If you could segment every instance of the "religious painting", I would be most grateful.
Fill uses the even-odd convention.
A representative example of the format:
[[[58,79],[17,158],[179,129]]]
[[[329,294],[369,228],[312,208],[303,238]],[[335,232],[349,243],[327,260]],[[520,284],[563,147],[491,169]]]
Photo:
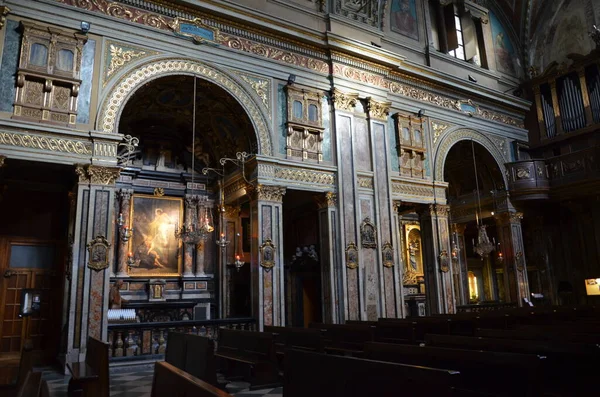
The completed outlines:
[[[377,248],[376,234],[376,230],[374,225],[367,216],[363,221],[360,228],[361,230],[361,244],[363,248],[373,248],[373,249]]]
[[[392,31],[402,34],[415,40],[419,40],[418,26],[417,13],[416,0],[393,0],[391,4],[390,25]]]
[[[271,239],[266,239],[260,247],[260,264],[267,272],[274,267],[275,263],[275,248],[272,243]]]
[[[106,269],[109,265],[108,260],[108,249],[110,245],[104,236],[96,236],[93,240],[88,243],[87,246],[89,254],[89,258],[88,267],[94,270],[98,271]]]
[[[355,243],[352,242],[347,245],[346,250],[346,264],[347,268],[352,269],[356,269],[358,266],[358,251]]]
[[[489,13],[493,39],[494,41],[494,48],[497,70],[501,72],[513,75],[516,75],[517,68],[519,61],[512,43],[500,22],[492,12]]]
[[[134,276],[147,276],[151,275],[168,276],[179,276],[182,258],[180,241],[175,237],[175,230],[182,224],[183,216],[183,200],[179,198],[144,195],[134,195],[132,199],[130,219],[132,220],[133,236],[130,240],[129,251],[129,256],[133,258],[133,263],[129,268],[129,275]]]
[[[383,246],[382,248],[383,266],[386,267],[390,268],[394,266],[394,258],[393,247],[390,242],[386,242]]]

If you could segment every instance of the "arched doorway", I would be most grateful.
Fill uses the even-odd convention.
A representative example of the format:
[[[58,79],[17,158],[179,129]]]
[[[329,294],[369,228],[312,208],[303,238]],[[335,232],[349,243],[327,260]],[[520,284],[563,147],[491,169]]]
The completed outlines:
[[[492,155],[484,146],[472,140],[462,140],[453,144],[448,151],[444,164],[444,179],[448,184],[447,196],[450,207],[451,241],[453,265],[453,282],[458,304],[478,304],[508,300],[502,249],[494,217],[498,209],[498,200],[502,197],[506,198],[505,185],[500,167]]]
[[[129,209],[130,213],[123,215],[133,228],[129,251],[134,263],[128,270],[128,276],[165,279],[167,289],[170,277],[180,294],[171,293],[169,299],[192,300],[201,305],[208,305],[207,317],[251,316],[250,277],[249,213],[249,199],[244,190],[241,195],[231,189],[231,180],[240,180],[241,170],[232,161],[220,162],[222,158],[235,159],[238,152],[255,154],[261,151],[254,124],[240,100],[222,86],[202,77],[186,74],[167,74],[137,87],[119,113],[118,132],[140,139],[135,153],[122,161],[124,179],[117,183],[117,188],[131,190],[130,204],[120,207]],[[161,275],[163,263],[153,232],[156,215],[142,213],[142,200],[157,202],[171,199],[180,201],[181,210],[172,216],[161,241],[165,247],[174,246],[178,256],[173,258],[171,267],[178,270],[166,276]],[[176,238],[174,231],[188,226],[201,227],[205,223],[215,228],[202,241],[191,243]],[[154,258],[149,265],[144,260],[151,252]],[[244,265],[235,267],[237,256]],[[138,296],[134,293],[125,297],[135,300]],[[215,243],[221,239],[228,243],[219,245]],[[129,284],[135,283],[137,279],[130,279]],[[145,265],[136,267],[138,262]]]

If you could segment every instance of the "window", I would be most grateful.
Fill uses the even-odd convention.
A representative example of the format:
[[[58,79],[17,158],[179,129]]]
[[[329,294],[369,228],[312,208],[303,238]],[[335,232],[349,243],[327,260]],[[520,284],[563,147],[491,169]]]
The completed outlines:
[[[321,104],[322,93],[302,89],[288,84],[285,88],[287,97],[288,119],[286,125],[287,129],[286,150],[287,157],[309,161],[319,162],[323,161],[322,146],[324,128],[322,127]]]
[[[456,45],[455,49],[449,51],[449,55],[459,59],[466,60],[465,55],[463,32],[461,21],[461,19],[458,13],[458,8],[455,6],[453,6],[454,14],[453,13],[456,39]]]

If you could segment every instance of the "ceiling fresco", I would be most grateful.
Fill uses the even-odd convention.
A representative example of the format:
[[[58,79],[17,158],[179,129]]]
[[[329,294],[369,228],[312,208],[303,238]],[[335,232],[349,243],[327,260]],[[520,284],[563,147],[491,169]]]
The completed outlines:
[[[122,113],[119,126],[119,132],[140,138],[140,148],[142,153],[167,149],[170,153],[170,157],[167,161],[189,167],[191,160],[193,112],[193,98],[194,82],[193,77],[180,75],[160,78],[149,83],[139,89],[128,102]],[[257,142],[253,126],[242,106],[227,92],[214,84],[201,79],[196,79],[196,140],[194,149],[196,156],[196,170],[206,166],[218,167],[218,160],[222,157],[235,157],[235,152],[242,151],[256,153]]]

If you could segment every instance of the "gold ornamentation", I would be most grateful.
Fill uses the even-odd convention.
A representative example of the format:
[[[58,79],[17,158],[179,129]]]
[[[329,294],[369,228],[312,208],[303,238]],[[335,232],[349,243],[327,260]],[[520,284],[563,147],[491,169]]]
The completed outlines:
[[[271,239],[265,239],[263,244],[260,247],[260,266],[264,268],[267,272],[271,270],[275,265],[275,253],[276,255],[275,247],[272,243]]]
[[[22,133],[0,132],[0,144],[45,150],[45,151],[71,153],[83,155],[92,155],[92,147],[90,143],[74,140]]]
[[[393,267],[394,265],[394,256],[393,247],[391,243],[387,242],[383,244],[382,249],[383,266],[389,268]]]
[[[359,187],[368,189],[372,189],[374,188],[373,179],[374,178],[363,176],[358,176],[358,183]]]
[[[386,122],[389,111],[392,104],[391,102],[381,102],[377,101],[370,97],[367,97],[367,111],[370,118],[378,119]]]
[[[223,213],[225,218],[228,219],[236,219],[239,217],[240,213],[240,208],[239,206],[235,206],[225,205],[223,208]]]
[[[436,144],[438,140],[441,136],[450,126],[450,125],[440,122],[434,121],[432,119],[431,126],[432,124],[433,134],[433,143]]]
[[[352,242],[347,245],[345,252],[346,258],[346,267],[350,269],[355,269],[359,266],[358,257],[358,251],[355,243],[353,242]]]
[[[251,75],[244,74],[237,72],[237,73],[256,93],[262,101],[265,107],[269,109],[271,86],[270,81],[266,79],[262,79]]]
[[[11,11],[9,7],[5,6],[0,6],[0,30],[3,28],[6,22],[6,17],[10,11]]]
[[[503,155],[505,162],[509,160],[508,156],[508,152],[506,142],[506,140],[502,138],[497,137],[490,135],[488,135],[488,137],[494,144]]]
[[[527,179],[531,177],[529,168],[521,167],[517,167],[516,172],[517,179]]]
[[[124,103],[129,95],[152,78],[163,75],[169,75],[175,72],[193,73],[225,89],[243,105],[253,123],[258,135],[260,154],[270,156],[272,152],[270,134],[267,121],[257,105],[239,84],[222,72],[206,64],[192,60],[180,59],[165,59],[157,61],[151,61],[138,67],[122,78],[109,93],[102,109],[99,126],[104,133],[117,133],[117,117]]]
[[[96,271],[100,271],[105,269],[109,267],[109,250],[110,245],[104,236],[99,235],[87,244],[89,255],[88,267]]]
[[[331,172],[322,172],[303,169],[298,169],[278,167],[274,169],[273,176],[274,178],[288,181],[299,182],[322,185],[334,185],[336,180],[335,174]]]
[[[364,248],[368,248],[377,249],[377,233],[374,225],[371,221],[369,217],[368,217],[363,220],[360,227],[361,235],[361,246]]]
[[[93,165],[84,165],[80,164],[76,166],[75,171],[79,177],[79,182],[87,182],[93,184],[106,185],[110,185],[114,184],[116,180],[120,176],[121,168],[104,167]]]
[[[516,267],[518,271],[523,272],[525,268],[524,263],[524,255],[522,251],[518,251],[517,253],[516,251],[515,257]]]
[[[335,88],[332,94],[332,98],[334,105],[335,110],[341,110],[351,112],[353,112],[355,106],[358,98],[358,94],[354,93],[345,93]]]
[[[161,197],[165,195],[164,189],[159,187],[155,187],[157,188],[154,188],[153,195],[159,197]]]
[[[319,209],[328,208],[332,208],[336,207],[337,203],[337,197],[336,193],[332,192],[326,192],[325,194],[321,195],[315,195],[314,198],[317,204]]]
[[[120,70],[127,64],[137,59],[141,59],[149,56],[158,54],[158,52],[127,45],[110,41],[107,44],[105,59],[109,60],[108,67],[105,66],[105,70],[103,76],[103,87],[105,87],[108,81]]]
[[[368,85],[373,86],[389,89],[390,85],[384,76],[372,73],[352,67],[337,63],[333,63],[333,74],[350,80],[359,81]]]
[[[206,25],[200,18],[196,18],[192,20],[188,19],[181,18],[177,18],[169,24],[169,28],[174,32],[179,35],[191,38],[194,44],[214,43],[217,36],[219,32],[219,30],[213,27]],[[212,32],[213,38],[212,40],[193,33],[187,32],[182,32],[181,27],[181,23],[186,24],[193,25],[201,29],[206,30]]]
[[[281,202],[286,192],[286,188],[285,187],[265,185],[260,184],[255,187],[255,194],[256,200],[267,201]]]
[[[328,206],[331,207],[336,207],[337,205],[337,194],[333,192],[328,192],[324,194],[327,201]]]
[[[439,262],[440,270],[445,273],[449,271],[449,257],[448,253],[446,249],[442,249],[439,255]]]

